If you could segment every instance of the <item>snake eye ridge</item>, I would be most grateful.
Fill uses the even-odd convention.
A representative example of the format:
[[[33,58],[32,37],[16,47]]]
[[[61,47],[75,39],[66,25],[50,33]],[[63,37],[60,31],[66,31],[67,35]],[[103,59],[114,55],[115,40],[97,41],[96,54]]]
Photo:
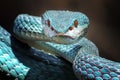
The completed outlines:
[[[69,27],[69,30],[73,30],[73,27]]]
[[[49,28],[50,26],[50,20],[46,20],[45,23],[46,24],[47,24]]]
[[[78,25],[78,21],[76,19],[74,22],[74,26],[77,27]]]

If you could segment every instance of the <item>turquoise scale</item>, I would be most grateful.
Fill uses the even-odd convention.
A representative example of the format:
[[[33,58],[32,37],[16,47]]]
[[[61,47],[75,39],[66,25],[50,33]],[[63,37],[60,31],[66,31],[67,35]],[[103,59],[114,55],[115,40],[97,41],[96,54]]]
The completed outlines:
[[[43,46],[58,53],[58,54],[66,59],[72,63],[73,63],[73,69],[78,78],[80,78],[81,75],[84,79],[88,79],[105,80],[120,80],[120,63],[108,60],[104,58],[99,57],[98,50],[96,46],[90,41],[84,37],[78,42],[74,44],[65,45],[53,43],[47,42],[37,42],[39,43]],[[10,37],[6,37],[6,35],[11,36],[4,29],[0,27],[0,68],[16,78],[19,78],[20,80],[24,80],[24,79],[26,75],[29,70],[29,68],[25,66],[17,60],[10,46]],[[39,17],[34,16],[30,16],[26,14],[22,14],[17,17],[15,21],[15,27],[14,32],[18,33],[17,34],[21,33],[23,37],[25,34],[27,32],[25,31],[34,33],[39,32],[41,35],[42,33],[42,25],[41,18]],[[82,14],[80,16],[79,14],[81,25],[85,24],[84,23],[84,18],[87,24],[89,22],[88,18],[84,15],[85,16],[81,16]],[[65,30],[59,29],[58,32],[66,31],[69,28],[67,27],[63,29]],[[48,17],[48,12],[42,17]],[[58,20],[59,19],[52,18],[55,20],[53,20],[54,22]],[[52,22],[53,25],[58,26],[56,24]],[[68,22],[69,23],[68,25],[73,24]],[[51,15],[49,16],[52,16],[51,12],[50,13]],[[30,35],[34,37],[36,36]],[[56,11],[55,13],[57,14]],[[78,17],[77,15],[76,17]],[[56,28],[58,28],[57,26]],[[10,61],[12,62],[9,62]]]
[[[11,47],[10,46],[10,34],[6,32],[8,31],[4,30],[1,26],[0,28],[0,32],[4,31],[3,32],[3,33],[0,34],[0,37],[3,39],[0,39],[1,40],[0,43],[0,70],[3,70],[9,74],[15,77],[16,78],[18,78],[20,80],[24,80],[24,79],[26,75],[29,70],[29,68],[20,63],[16,58],[13,52],[12,51]]]
[[[83,74],[81,75],[88,79],[104,80],[120,80],[120,73],[119,75],[120,69],[120,64],[116,62],[111,61],[104,58],[99,57],[92,54],[81,54],[81,55],[76,57],[77,60],[79,60],[79,61],[75,61],[74,64],[74,66],[73,66],[77,76],[81,76],[78,74]],[[90,67],[86,68],[88,66],[88,63]],[[80,69],[78,71],[78,68],[82,68]],[[84,65],[83,63],[84,61]],[[87,65],[85,65],[86,63]],[[97,64],[98,63],[100,64]]]

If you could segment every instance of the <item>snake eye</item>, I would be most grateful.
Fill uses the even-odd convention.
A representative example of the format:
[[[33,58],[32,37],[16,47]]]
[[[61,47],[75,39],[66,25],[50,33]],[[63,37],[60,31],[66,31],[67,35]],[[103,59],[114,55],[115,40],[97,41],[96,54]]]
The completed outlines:
[[[49,28],[50,26],[50,22],[51,21],[47,20],[46,19],[45,24],[47,24]]]
[[[69,27],[69,30],[73,30],[73,27]]]
[[[76,19],[74,22],[74,26],[77,27],[78,25],[78,21]]]

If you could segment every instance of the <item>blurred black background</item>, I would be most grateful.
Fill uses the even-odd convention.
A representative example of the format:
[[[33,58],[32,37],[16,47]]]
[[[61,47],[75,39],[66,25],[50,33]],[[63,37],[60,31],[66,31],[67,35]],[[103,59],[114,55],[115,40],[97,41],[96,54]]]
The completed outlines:
[[[120,62],[120,25],[120,1],[118,0],[1,0],[0,3],[0,25],[1,25],[7,29],[11,34],[14,20],[15,18],[18,14],[25,13],[34,15],[39,16],[45,11],[50,9],[61,10],[66,10],[79,11],[84,13],[89,17],[90,21],[90,26],[86,37],[93,41],[98,47],[100,51],[100,56],[116,61],[118,61]]]

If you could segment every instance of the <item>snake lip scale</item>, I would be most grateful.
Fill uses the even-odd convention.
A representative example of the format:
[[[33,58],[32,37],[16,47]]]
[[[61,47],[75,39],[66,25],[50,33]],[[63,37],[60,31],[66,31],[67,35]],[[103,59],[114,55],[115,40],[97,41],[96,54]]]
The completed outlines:
[[[64,58],[73,64],[73,70],[76,76],[79,80],[91,79],[98,80],[120,80],[120,62],[115,62],[101,57],[100,58],[98,49],[95,44],[86,38],[85,35],[86,34],[88,29],[89,21],[88,17],[84,14],[80,12],[67,11],[57,10],[48,10],[41,16],[42,17],[25,14],[21,14],[17,16],[14,22],[14,26],[13,31],[15,35],[15,37],[31,46],[45,51],[46,52],[50,53],[55,56],[60,56]],[[24,80],[30,68],[19,62],[19,61],[14,55],[11,49],[9,37],[5,37],[5,35],[11,36],[7,33],[8,32],[1,27],[0,26],[0,31],[4,32],[6,34],[1,33],[0,36],[0,69],[8,73],[12,76],[19,79],[20,80]]]

